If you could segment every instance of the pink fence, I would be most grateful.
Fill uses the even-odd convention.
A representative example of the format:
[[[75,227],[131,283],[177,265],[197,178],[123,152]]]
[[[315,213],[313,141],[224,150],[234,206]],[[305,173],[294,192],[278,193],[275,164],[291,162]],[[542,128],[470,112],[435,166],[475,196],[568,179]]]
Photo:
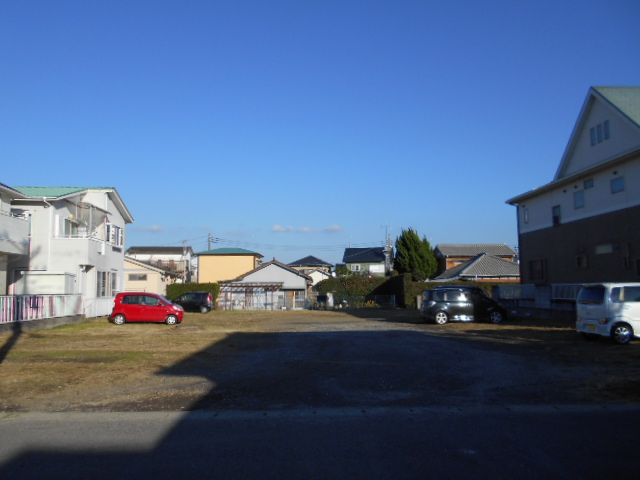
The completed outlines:
[[[0,324],[49,318],[62,317],[82,314],[82,297],[79,295],[22,295],[18,296],[0,296]]]

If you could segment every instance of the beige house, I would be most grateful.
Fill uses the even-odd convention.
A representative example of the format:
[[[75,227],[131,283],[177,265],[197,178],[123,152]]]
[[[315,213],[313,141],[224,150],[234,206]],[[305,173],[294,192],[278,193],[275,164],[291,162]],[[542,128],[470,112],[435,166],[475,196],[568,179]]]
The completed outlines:
[[[181,274],[168,270],[128,257],[124,257],[125,286],[125,291],[130,292],[148,292],[166,296],[167,285],[175,283]]]
[[[221,248],[202,252],[196,254],[198,259],[198,283],[211,283],[232,280],[237,278],[257,268],[260,264],[261,254],[240,248]]]

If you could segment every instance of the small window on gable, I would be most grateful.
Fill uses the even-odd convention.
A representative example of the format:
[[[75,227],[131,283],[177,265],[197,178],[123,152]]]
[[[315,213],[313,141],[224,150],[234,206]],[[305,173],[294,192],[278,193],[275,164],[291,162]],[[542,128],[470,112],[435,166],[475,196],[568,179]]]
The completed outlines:
[[[604,141],[609,139],[611,134],[609,121],[607,120],[601,123],[600,123],[595,126],[590,128],[590,143],[592,147]]]
[[[593,188],[594,184],[594,182],[593,178],[591,178],[584,181],[584,187],[585,191],[587,189]]]
[[[523,207],[523,221],[525,224],[529,223],[529,209],[525,207],[524,209]]]

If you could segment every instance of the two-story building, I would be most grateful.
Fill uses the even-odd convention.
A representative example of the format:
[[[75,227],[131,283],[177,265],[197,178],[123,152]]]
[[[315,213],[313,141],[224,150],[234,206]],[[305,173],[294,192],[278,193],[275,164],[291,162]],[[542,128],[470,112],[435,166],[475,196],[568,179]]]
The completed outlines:
[[[133,218],[115,188],[109,187],[14,187],[10,189],[3,187],[3,203],[10,202],[9,210],[12,222],[18,220],[27,222],[27,227],[20,223],[18,234],[11,233],[12,239],[2,242],[5,250],[15,248],[12,252],[5,253],[7,293],[12,295],[75,294],[82,295],[85,315],[91,317],[110,314],[115,293],[124,289],[124,249],[126,225],[133,222]]]
[[[15,214],[12,210],[12,203],[14,199],[27,198],[25,195],[12,188],[0,183],[0,295],[6,295],[8,292],[9,278],[9,263],[15,263],[21,260],[27,261],[29,253],[30,223],[29,216],[24,214]]]
[[[343,261],[349,271],[354,274],[378,276],[384,276],[389,273],[391,260],[393,256],[393,252],[391,247],[368,247],[366,248],[346,248],[343,257]]]
[[[640,184],[640,87],[592,87],[589,91],[555,175],[550,183],[510,199],[507,203],[516,206],[522,283],[543,284],[640,280]]]
[[[196,253],[197,259],[198,283],[210,283],[232,280],[257,268],[263,256],[261,254],[241,248],[223,248],[225,247]]]

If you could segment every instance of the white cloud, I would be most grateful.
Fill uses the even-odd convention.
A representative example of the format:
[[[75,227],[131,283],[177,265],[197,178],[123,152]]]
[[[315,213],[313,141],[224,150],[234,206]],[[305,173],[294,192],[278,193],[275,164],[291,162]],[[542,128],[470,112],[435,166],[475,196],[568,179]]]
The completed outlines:
[[[288,227],[284,227],[280,225],[277,224],[273,226],[271,230],[274,232],[290,232],[295,230],[294,227],[290,226]]]
[[[286,227],[276,224],[271,229],[271,231],[276,232],[290,232],[309,233],[322,232],[329,233],[333,233],[340,232],[344,230],[342,226],[336,224],[330,225],[321,229],[307,226],[299,227],[298,228],[291,226]]]

